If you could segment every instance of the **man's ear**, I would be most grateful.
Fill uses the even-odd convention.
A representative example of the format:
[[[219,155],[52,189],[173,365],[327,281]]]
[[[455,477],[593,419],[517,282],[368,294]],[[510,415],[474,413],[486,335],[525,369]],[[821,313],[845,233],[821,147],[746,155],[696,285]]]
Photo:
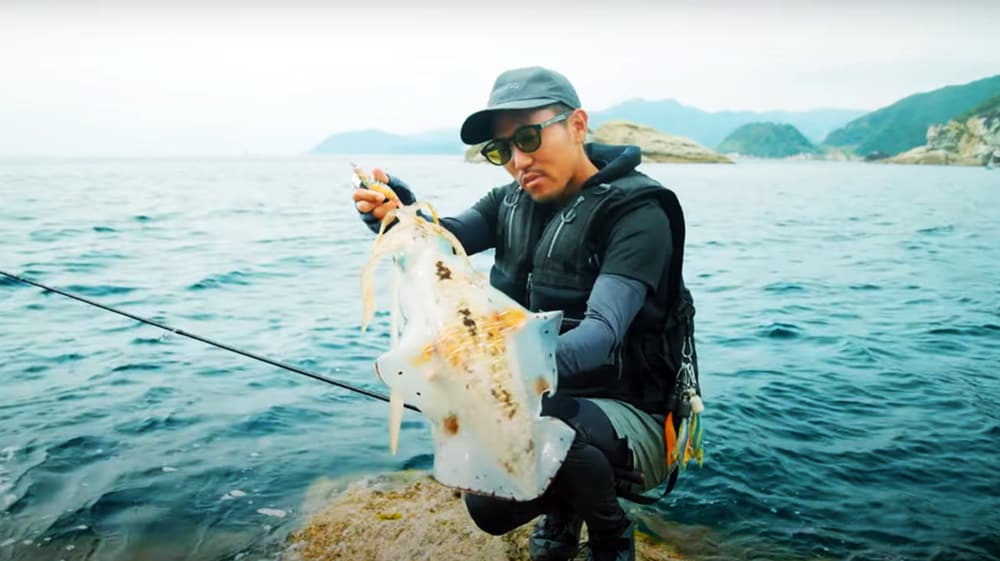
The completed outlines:
[[[578,109],[568,118],[569,126],[573,133],[573,137],[576,142],[580,144],[584,143],[587,137],[589,116],[583,109]]]

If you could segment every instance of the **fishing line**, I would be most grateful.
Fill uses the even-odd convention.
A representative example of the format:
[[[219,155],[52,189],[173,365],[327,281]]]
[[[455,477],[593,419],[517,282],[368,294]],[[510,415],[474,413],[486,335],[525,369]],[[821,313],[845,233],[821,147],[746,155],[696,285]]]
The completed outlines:
[[[113,308],[74,294],[67,292],[0,270],[1,275],[13,280],[45,290],[154,327],[224,350],[255,360],[344,389],[387,402],[390,398],[386,395],[359,387],[274,360],[212,340],[207,338],[120,310]],[[410,404],[404,404],[404,407],[413,411],[420,412],[418,408]]]

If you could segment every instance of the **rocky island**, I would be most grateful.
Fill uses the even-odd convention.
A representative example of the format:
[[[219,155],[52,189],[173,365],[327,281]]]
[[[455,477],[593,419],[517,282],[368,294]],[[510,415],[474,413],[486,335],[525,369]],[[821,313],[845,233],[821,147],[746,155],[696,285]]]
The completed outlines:
[[[985,165],[995,166],[1000,165],[1000,96],[996,96],[980,106],[944,124],[931,125],[926,132],[927,143],[887,159],[885,161],[891,163],[915,164],[958,165],[976,166]]]
[[[733,163],[730,159],[688,138],[668,134],[653,128],[622,120],[608,121],[591,133],[591,141],[609,144],[632,144],[641,147],[643,162],[696,163]]]
[[[727,136],[716,149],[721,153],[760,158],[784,158],[810,156],[819,152],[816,148],[797,128],[790,124],[769,122],[755,122],[740,126]]]

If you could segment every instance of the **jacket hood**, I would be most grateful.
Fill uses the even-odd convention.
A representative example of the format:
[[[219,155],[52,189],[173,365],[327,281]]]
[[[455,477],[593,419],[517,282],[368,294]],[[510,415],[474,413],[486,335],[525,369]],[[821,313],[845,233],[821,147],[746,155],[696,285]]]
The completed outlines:
[[[612,145],[593,143],[588,143],[584,146],[586,154],[599,171],[587,181],[587,185],[612,181],[633,171],[641,162],[641,151],[639,147],[634,145]]]

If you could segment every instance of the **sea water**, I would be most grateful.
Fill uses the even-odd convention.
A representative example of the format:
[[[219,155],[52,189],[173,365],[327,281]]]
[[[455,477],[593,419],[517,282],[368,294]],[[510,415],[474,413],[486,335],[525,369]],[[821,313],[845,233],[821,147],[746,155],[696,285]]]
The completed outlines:
[[[697,302],[697,340],[705,405],[705,466],[688,468],[675,490],[655,507],[663,518],[690,530],[678,546],[691,556],[767,559],[994,559],[1000,557],[1000,227],[1000,174],[983,169],[850,163],[741,161],[735,165],[644,164],[641,169],[676,190],[687,217],[686,280]],[[285,536],[328,498],[323,490],[369,474],[430,465],[431,433],[418,414],[406,413],[398,456],[387,452],[387,404],[0,277],[0,559],[248,559],[281,557]],[[382,391],[371,362],[388,344],[384,314],[362,335],[359,275],[374,239],[352,209],[349,161],[338,157],[104,160],[0,159],[0,269],[199,335],[367,389]],[[461,211],[506,178],[502,169],[449,157],[357,156],[363,166],[381,165],[406,180],[444,215]],[[485,272],[491,256],[482,254],[473,261]]]

